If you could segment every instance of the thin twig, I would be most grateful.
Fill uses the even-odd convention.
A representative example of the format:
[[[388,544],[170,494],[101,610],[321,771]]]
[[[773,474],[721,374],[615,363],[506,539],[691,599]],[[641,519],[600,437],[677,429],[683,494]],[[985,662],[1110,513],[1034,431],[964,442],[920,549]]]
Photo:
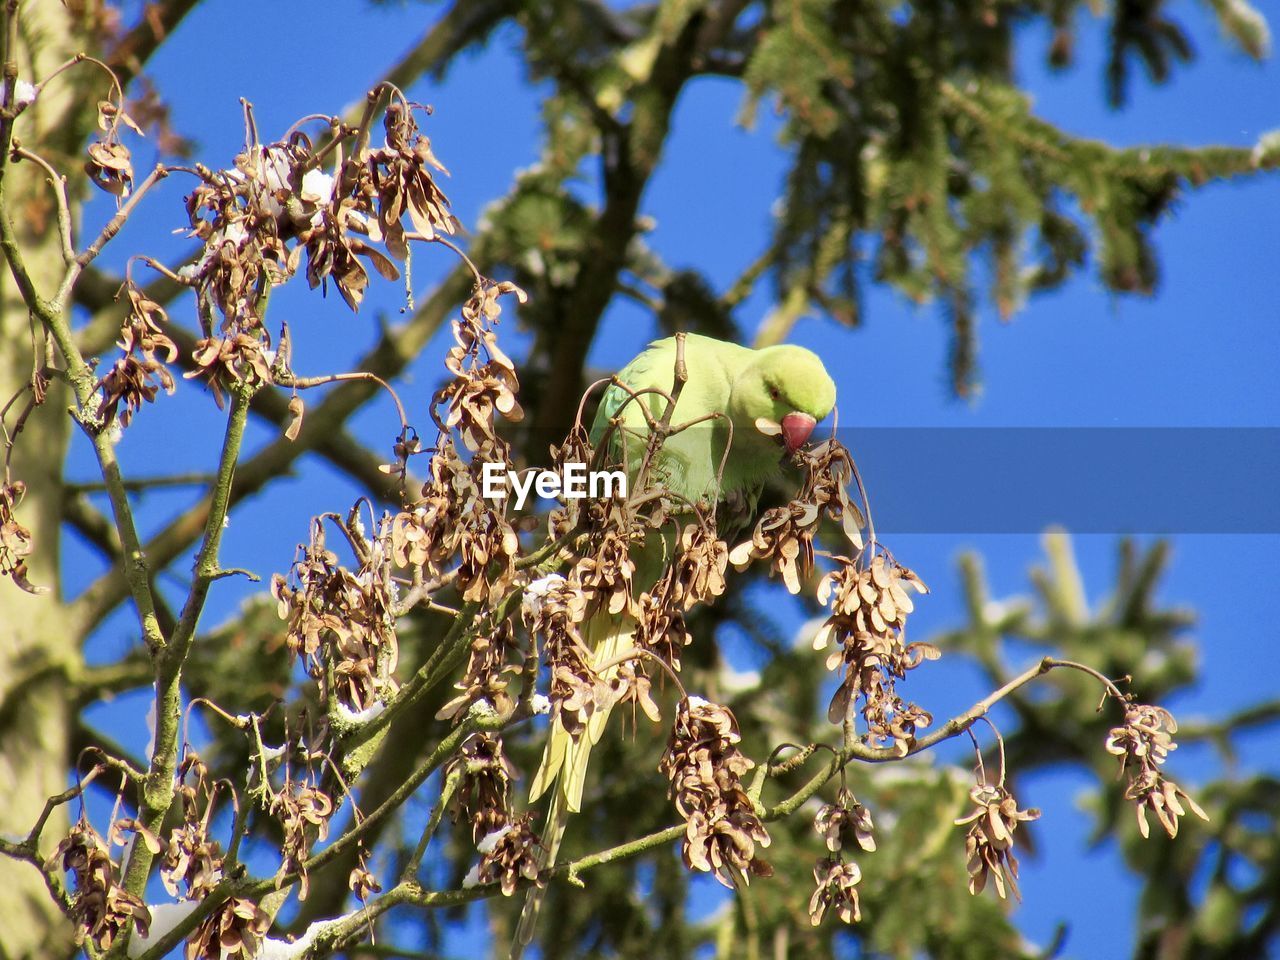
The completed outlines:
[[[197,558],[194,579],[178,621],[168,641],[158,646],[155,691],[155,739],[150,761],[150,778],[139,812],[139,819],[155,833],[160,829],[174,792],[173,780],[178,754],[178,730],[181,707],[181,675],[210,586],[221,572],[218,557],[236,464],[238,460],[253,391],[243,385],[234,392],[202,545]],[[140,895],[145,883],[153,856],[144,844],[134,844],[122,872],[126,889]]]
[[[35,163],[46,172],[50,184],[54,192],[57,210],[57,222],[64,263],[70,267],[75,261],[75,255],[70,208],[67,192],[67,181],[65,176],[56,171],[50,163],[35,153],[21,146],[15,140],[12,155]]]
[[[410,431],[412,428],[408,421],[406,411],[398,395],[388,382],[375,374],[365,371],[353,371],[351,372],[300,378],[292,377],[277,378],[277,385],[300,389],[309,389],[337,382],[366,381],[375,383],[389,394],[396,408],[402,431]]]
[[[125,490],[135,493],[161,488],[189,486],[206,486],[214,481],[214,474],[199,472],[191,472],[171,475],[133,478],[122,481],[122,485]],[[68,496],[89,493],[98,493],[106,490],[106,485],[101,482],[67,483],[64,488]]]
[[[453,769],[445,779],[439,798],[424,828],[414,852],[406,863],[401,875],[403,879],[409,879],[416,876],[431,839],[438,828],[444,813],[450,804],[462,778],[462,769]]]
[[[96,238],[75,260],[69,267],[54,298],[54,303],[60,311],[66,307],[75,284],[82,272],[98,255],[107,243],[111,241],[125,224],[136,209],[144,196],[158,182],[168,176],[168,168],[158,164],[133,192],[127,201],[108,222]]]
[[[628,661],[642,657],[651,659],[659,665],[670,677],[676,685],[680,693],[682,699],[688,700],[688,694],[675,669],[664,659],[655,652],[645,648],[636,648],[593,667],[595,673],[600,676],[607,670]]]

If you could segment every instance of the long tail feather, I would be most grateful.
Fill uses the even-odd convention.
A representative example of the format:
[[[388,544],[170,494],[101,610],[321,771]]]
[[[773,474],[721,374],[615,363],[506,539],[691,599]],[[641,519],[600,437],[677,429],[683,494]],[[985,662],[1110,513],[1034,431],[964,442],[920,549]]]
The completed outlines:
[[[540,874],[554,866],[569,816],[580,811],[588,763],[592,747],[600,740],[613,705],[607,702],[600,705],[588,720],[587,729],[576,738],[569,736],[557,719],[553,719],[541,763],[531,783],[530,802],[535,802],[555,783],[543,833],[544,851],[540,867]],[[606,682],[617,674],[618,663],[602,671],[598,668],[613,661],[633,647],[634,623],[624,617],[607,617],[592,620],[588,625],[586,640],[593,648],[592,666]],[[534,886],[527,895],[510,956],[512,960],[518,960],[525,946],[532,940],[538,916],[546,891]]]
[[[540,872],[550,867],[554,864],[570,815],[565,805],[562,790],[556,790],[553,795],[543,833],[544,851]],[[546,888],[534,886],[529,890],[522,910],[509,960],[519,960],[525,946],[532,941],[541,907],[546,895]]]

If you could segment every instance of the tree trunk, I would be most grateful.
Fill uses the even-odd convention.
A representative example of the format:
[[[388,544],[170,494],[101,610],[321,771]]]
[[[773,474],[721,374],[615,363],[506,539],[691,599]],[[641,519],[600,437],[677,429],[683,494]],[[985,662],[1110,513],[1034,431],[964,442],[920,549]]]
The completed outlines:
[[[24,837],[38,818],[48,797],[67,789],[73,710],[70,685],[81,661],[80,628],[73,623],[60,588],[59,543],[64,462],[70,435],[69,390],[56,379],[50,383],[46,402],[29,416],[12,457],[11,478],[25,482],[27,491],[16,518],[33,533],[34,553],[28,558],[29,581],[50,591],[32,596],[10,582],[0,583],[0,798],[0,833],[7,837]],[[0,857],[0,956],[6,958],[51,957],[71,952],[71,928],[50,897],[39,873],[29,864]],[[34,163],[10,163],[5,174],[7,196],[29,273],[43,296],[51,295],[63,270],[52,191],[45,174]],[[84,99],[76,86],[87,80],[77,68],[55,79],[17,121],[14,138],[71,174],[81,165],[66,155],[79,142]],[[5,263],[0,270],[0,405],[21,393],[5,420],[9,430],[27,402],[34,365],[43,365],[43,336],[33,338],[34,325]],[[26,3],[20,12],[18,61],[21,80],[43,78],[85,43],[62,3]],[[66,806],[53,815],[43,833],[40,852],[46,856],[66,832]]]

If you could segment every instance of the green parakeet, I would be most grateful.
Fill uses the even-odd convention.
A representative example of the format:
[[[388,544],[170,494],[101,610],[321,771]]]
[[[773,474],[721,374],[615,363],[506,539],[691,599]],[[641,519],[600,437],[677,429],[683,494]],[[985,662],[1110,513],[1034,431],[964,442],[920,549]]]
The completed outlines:
[[[836,389],[821,360],[811,351],[788,344],[756,349],[699,335],[686,335],[683,354],[688,375],[669,423],[674,430],[695,420],[699,423],[669,435],[650,468],[650,476],[675,494],[693,502],[742,497],[753,507],[763,483],[781,470],[783,454],[797,451],[834,407]],[[655,423],[662,419],[673,384],[678,344],[675,337],[655,341],[621,370],[617,378],[627,389],[612,384],[604,393],[590,435],[593,447],[604,440],[614,419],[619,423],[608,438],[610,462],[625,465],[633,491],[649,437],[649,422],[641,408],[642,403]],[[543,869],[553,865],[569,814],[580,811],[588,758],[603,731],[610,711],[607,705],[591,715],[586,731],[575,739],[554,719],[542,760],[530,787],[531,804],[555,786],[543,835],[546,848]],[[635,622],[630,616],[600,611],[584,625],[583,638],[594,653],[594,666],[606,682],[618,672],[617,659],[632,648]],[[633,552],[638,567],[633,581],[638,589],[649,588],[661,572],[663,551],[648,545]],[[532,889],[520,922],[513,960],[531,938],[542,891]]]
[[[706,417],[705,421],[668,438],[659,457],[659,470],[670,490],[689,499],[723,499],[730,494],[755,491],[782,466],[777,438],[761,432],[761,420],[777,425],[788,453],[806,443],[817,422],[830,414],[835,402],[835,386],[818,356],[803,348],[784,344],[757,350],[703,336],[686,335],[684,354],[688,377],[671,420],[673,427]],[[614,433],[611,452],[616,460],[622,460],[619,433],[625,434],[628,466],[637,470],[648,438],[648,424],[640,405],[644,404],[655,421],[662,417],[672,385],[677,352],[675,337],[654,342],[619,373],[617,378],[635,393],[652,390],[633,400],[626,390],[612,385],[603,396],[590,435],[594,444],[601,440],[611,419],[622,411],[621,430]],[[731,435],[732,441],[722,474],[716,479]]]

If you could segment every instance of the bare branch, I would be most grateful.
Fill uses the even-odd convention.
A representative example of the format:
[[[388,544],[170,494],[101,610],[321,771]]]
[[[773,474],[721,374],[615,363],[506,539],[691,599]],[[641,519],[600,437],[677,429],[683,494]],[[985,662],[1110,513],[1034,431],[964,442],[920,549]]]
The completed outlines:
[[[67,193],[67,181],[65,176],[59,173],[44,159],[37,154],[18,145],[15,141],[12,155],[35,163],[45,171],[54,194],[57,211],[57,223],[63,258],[68,267],[75,263],[74,241],[72,234],[72,221]]]

